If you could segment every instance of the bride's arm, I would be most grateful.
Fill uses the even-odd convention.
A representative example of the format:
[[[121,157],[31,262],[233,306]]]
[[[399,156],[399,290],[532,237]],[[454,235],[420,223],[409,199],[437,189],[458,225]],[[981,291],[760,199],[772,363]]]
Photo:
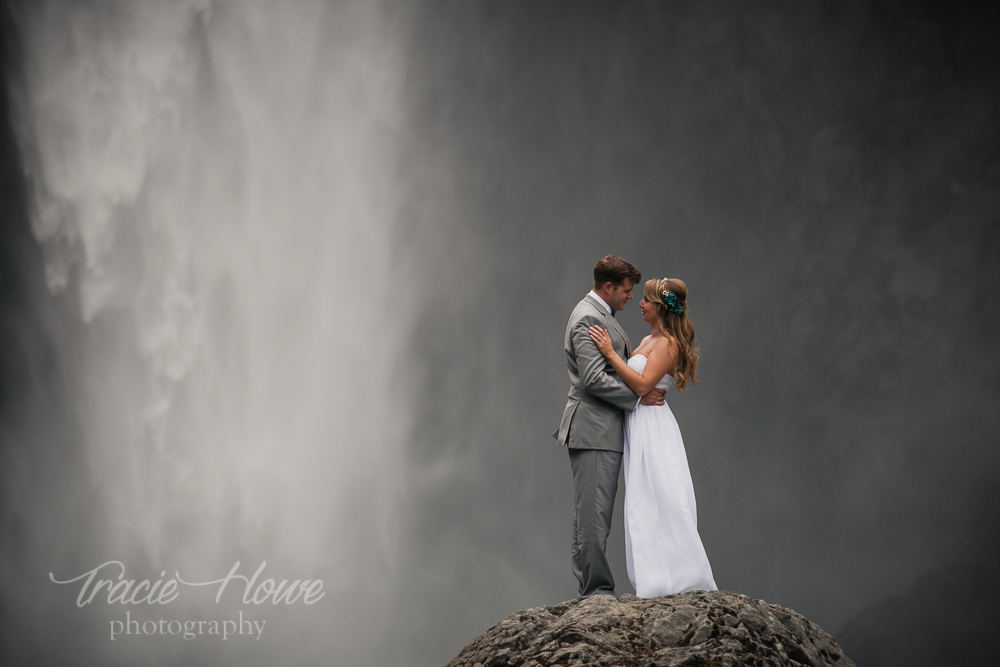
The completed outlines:
[[[590,327],[589,333],[600,351],[608,360],[616,372],[631,390],[641,396],[649,392],[666,373],[673,361],[672,345],[668,337],[655,342],[647,357],[647,363],[641,375],[629,367],[625,361],[614,351],[608,334],[601,327]]]

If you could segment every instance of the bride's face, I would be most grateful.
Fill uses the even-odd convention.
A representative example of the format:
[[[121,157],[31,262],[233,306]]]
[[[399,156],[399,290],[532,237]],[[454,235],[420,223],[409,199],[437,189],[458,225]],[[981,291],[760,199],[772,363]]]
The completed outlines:
[[[656,321],[656,304],[648,301],[643,297],[639,303],[639,308],[641,312],[643,321],[653,325]]]

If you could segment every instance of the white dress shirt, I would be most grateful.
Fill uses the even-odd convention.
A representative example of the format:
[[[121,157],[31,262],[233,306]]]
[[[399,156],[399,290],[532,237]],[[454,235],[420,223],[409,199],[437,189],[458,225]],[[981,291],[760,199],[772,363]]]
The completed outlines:
[[[606,310],[608,314],[613,314],[612,310],[608,304],[593,290],[589,291],[589,295],[596,299],[601,306]]]

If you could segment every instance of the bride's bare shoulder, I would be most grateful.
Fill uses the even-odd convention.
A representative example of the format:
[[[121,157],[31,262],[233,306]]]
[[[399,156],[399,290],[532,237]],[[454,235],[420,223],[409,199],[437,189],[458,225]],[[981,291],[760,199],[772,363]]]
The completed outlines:
[[[647,335],[647,339],[651,339],[649,343],[649,349],[665,352],[668,352],[674,348],[674,340],[672,336],[668,335],[653,337]],[[643,340],[644,344],[646,343],[646,339]]]
[[[634,349],[633,354],[643,354],[647,353],[652,349],[650,343],[651,335],[646,335],[640,342],[638,346]]]

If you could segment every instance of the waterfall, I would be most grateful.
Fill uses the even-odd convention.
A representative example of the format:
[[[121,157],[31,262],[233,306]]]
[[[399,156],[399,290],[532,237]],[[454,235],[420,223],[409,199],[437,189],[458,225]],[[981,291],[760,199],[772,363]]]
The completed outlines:
[[[81,488],[75,493],[39,482],[20,503],[30,530],[23,543],[39,569],[69,577],[113,558],[126,562],[129,577],[148,578],[177,571],[192,581],[221,578],[238,559],[248,575],[265,559],[274,578],[324,579],[327,601],[288,617],[269,610],[258,613],[275,626],[251,654],[175,638],[142,638],[127,654],[101,634],[88,639],[106,662],[162,664],[167,656],[212,656],[217,663],[295,656],[305,632],[316,656],[350,655],[341,645],[379,634],[365,624],[388,594],[396,550],[393,511],[401,492],[401,448],[408,421],[407,399],[390,393],[410,312],[390,241],[397,208],[394,194],[403,65],[392,23],[378,4],[191,2],[32,2],[16,8],[16,25],[23,42],[22,72],[10,84],[12,116],[26,173],[32,230],[43,251],[46,285],[73,305],[79,326],[51,333],[73,369],[76,431],[37,445],[57,457],[69,450],[82,463],[68,474]],[[148,617],[222,614],[211,597],[185,592],[186,599]],[[97,536],[86,545],[48,537],[69,521],[80,517]],[[95,635],[123,610],[95,605],[74,617]],[[10,581],[3,583],[11,605],[31,610]],[[69,509],[42,497],[87,499],[85,504]],[[335,601],[364,591],[349,613]]]

